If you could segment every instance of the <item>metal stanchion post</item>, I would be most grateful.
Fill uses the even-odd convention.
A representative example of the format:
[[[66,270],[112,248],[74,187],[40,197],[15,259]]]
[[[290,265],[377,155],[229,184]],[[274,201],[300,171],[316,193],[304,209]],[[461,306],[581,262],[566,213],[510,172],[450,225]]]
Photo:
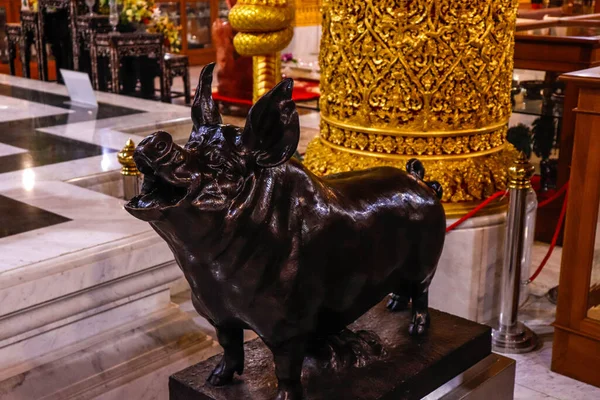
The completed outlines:
[[[534,172],[534,168],[528,161],[524,154],[520,153],[518,158],[509,168],[508,176],[509,180],[508,184],[510,195],[510,200],[507,218],[507,228],[505,240],[505,248],[502,280],[501,307],[499,320],[492,333],[492,346],[494,351],[501,353],[524,353],[533,350],[537,343],[537,335],[518,320],[518,311],[521,281],[521,270],[525,243],[524,238],[527,201],[527,194],[531,187],[530,180]]]
[[[129,138],[124,147],[117,155],[118,161],[122,166],[121,173],[123,180],[124,196],[125,200],[129,200],[138,194],[140,190],[139,177],[140,179],[140,173],[137,168],[133,159],[133,153],[135,149],[135,143]]]

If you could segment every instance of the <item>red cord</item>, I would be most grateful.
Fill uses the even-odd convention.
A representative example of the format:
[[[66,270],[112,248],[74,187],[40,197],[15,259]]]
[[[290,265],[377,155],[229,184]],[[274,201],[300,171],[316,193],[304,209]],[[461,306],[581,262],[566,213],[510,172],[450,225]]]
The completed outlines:
[[[447,226],[446,233],[447,233],[453,230],[457,227],[476,214],[485,207],[491,202],[497,198],[504,195],[507,192],[503,191],[495,193],[491,196],[485,200],[474,209],[448,227]]]
[[[538,204],[538,208],[541,208],[545,206],[555,200],[563,194],[568,188],[568,186],[569,182],[567,182],[553,195],[547,199],[543,201]]]
[[[508,196],[508,193],[501,191],[502,192],[497,192],[484,201],[474,209],[451,225],[446,229],[446,234],[458,227],[468,219],[472,217],[485,207],[492,201],[502,195],[506,193]],[[567,191],[570,182],[566,182],[558,191],[549,198],[545,200],[538,204],[538,209],[543,207],[547,205],[558,198]]]
[[[545,256],[540,265],[536,270],[533,275],[529,278],[528,283],[533,282],[542,271],[550,257],[556,245],[565,217],[566,213],[567,205],[568,192],[566,192],[558,222],[555,231],[549,248]],[[562,187],[567,187],[568,181],[567,183]]]
[[[529,278],[528,283],[533,282],[542,271],[547,263],[556,245],[566,214],[568,191],[569,182],[566,182],[553,196],[538,204],[538,209],[545,206],[559,197],[565,192],[565,195],[560,215],[550,246],[544,258],[532,276]],[[446,233],[448,233],[453,230],[472,217],[494,200],[499,197],[506,194],[508,192],[502,191],[495,193],[484,201],[474,209],[448,227],[447,226]]]

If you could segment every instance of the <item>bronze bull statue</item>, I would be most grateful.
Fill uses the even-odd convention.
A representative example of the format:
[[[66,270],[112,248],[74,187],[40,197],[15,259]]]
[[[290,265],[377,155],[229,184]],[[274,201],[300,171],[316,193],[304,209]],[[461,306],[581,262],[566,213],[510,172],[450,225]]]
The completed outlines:
[[[244,129],[224,124],[211,95],[213,64],[203,68],[192,107],[193,131],[184,147],[175,144],[168,133],[159,131],[144,139],[135,150],[134,160],[145,177],[141,194],[131,200],[125,207],[134,216],[149,223],[168,244],[191,287],[193,305],[217,330],[218,339],[224,350],[223,358],[207,380],[214,385],[223,385],[232,381],[235,372],[241,374],[244,368],[243,329],[253,329],[273,353],[278,381],[278,400],[302,398],[301,371],[307,348],[319,338],[337,334],[389,294],[388,309],[404,309],[412,299],[411,336],[424,334],[429,324],[428,292],[443,246],[445,235],[445,214],[440,201],[441,189],[438,183],[423,183],[424,168],[416,159],[408,162],[408,174],[391,166],[318,178],[292,157],[299,142],[299,119],[295,104],[291,99],[293,81],[286,78],[258,101],[250,110]]]

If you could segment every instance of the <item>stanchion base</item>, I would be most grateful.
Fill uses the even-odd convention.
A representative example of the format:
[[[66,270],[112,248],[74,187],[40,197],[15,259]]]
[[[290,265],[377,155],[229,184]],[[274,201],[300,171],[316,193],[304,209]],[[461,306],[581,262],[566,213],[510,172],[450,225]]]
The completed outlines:
[[[492,335],[492,350],[495,352],[507,354],[517,354],[531,352],[536,346],[538,341],[537,336],[533,331],[520,322],[516,322],[518,323],[513,327],[500,326],[497,324],[493,326]]]
[[[558,291],[559,287],[557,286],[555,286],[548,291],[546,295],[547,298],[551,303],[556,305],[557,303]]]

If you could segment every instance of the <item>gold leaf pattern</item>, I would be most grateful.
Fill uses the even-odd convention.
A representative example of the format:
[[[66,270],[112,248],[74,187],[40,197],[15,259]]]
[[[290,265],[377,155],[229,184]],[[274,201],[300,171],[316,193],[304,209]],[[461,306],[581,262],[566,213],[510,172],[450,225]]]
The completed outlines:
[[[323,31],[319,61],[321,69],[321,138],[314,141],[307,150],[306,164],[317,173],[327,173],[379,165],[395,165],[404,168],[399,158],[416,156],[426,164],[428,179],[438,179],[444,188],[444,200],[453,202],[478,200],[506,186],[506,124],[511,112],[510,90],[512,81],[514,38],[518,0],[348,0],[323,0]]]

